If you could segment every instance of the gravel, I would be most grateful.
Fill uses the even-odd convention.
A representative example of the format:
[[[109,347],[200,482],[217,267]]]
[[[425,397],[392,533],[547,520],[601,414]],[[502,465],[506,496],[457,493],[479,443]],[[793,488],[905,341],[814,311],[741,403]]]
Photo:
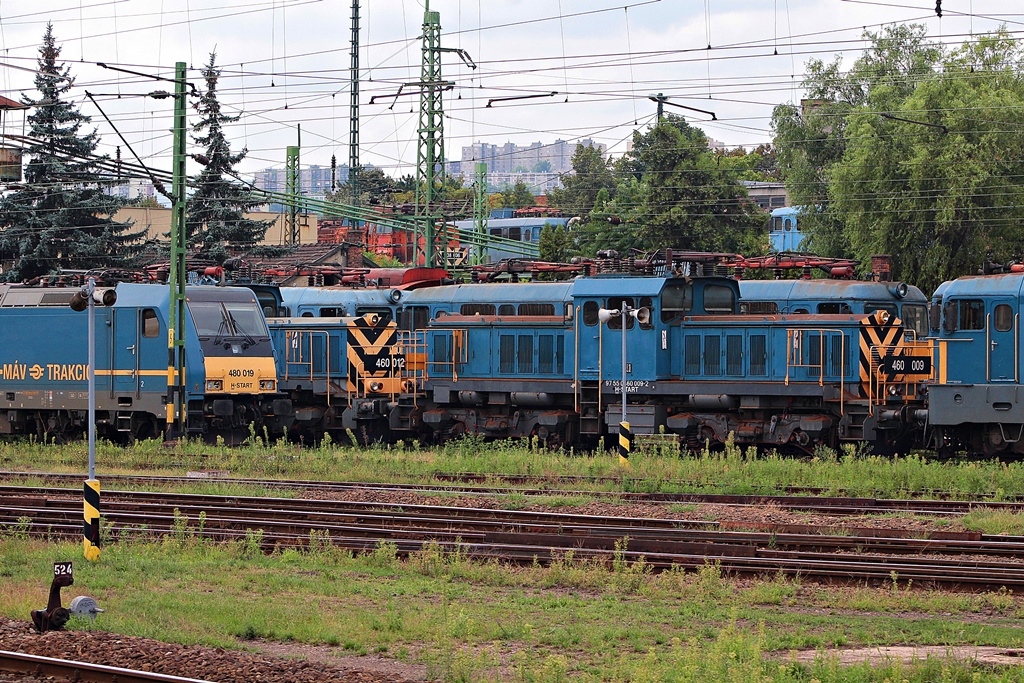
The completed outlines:
[[[287,658],[193,645],[187,646],[165,643],[150,639],[93,631],[61,631],[38,634],[27,620],[0,622],[0,649],[45,656],[226,683],[319,683],[323,681],[336,681],[342,683],[409,683],[413,680],[397,674],[375,672]],[[0,673],[0,682],[53,680]]]

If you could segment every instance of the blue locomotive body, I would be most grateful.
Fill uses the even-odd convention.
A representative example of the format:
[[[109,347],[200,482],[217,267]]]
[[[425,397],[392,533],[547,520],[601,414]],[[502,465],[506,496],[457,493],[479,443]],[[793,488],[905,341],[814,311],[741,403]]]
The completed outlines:
[[[741,303],[739,312],[764,315],[787,314],[824,314],[871,313],[879,309],[901,319],[920,338],[928,335],[928,298],[916,287],[901,283],[817,278],[813,279],[740,280]]]
[[[84,431],[88,399],[87,313],[73,311],[68,304],[78,289],[1,286],[0,291],[0,434],[33,435],[40,439],[71,438]],[[248,435],[250,425],[279,432],[291,408],[277,400],[276,375],[269,336],[254,294],[241,288],[191,287],[187,290],[186,352],[185,357],[186,427],[192,435]],[[110,439],[157,437],[166,426],[168,363],[167,340],[169,297],[168,288],[144,284],[120,284],[116,287],[117,301],[112,307],[96,307],[96,383],[97,419],[101,434]]]
[[[496,438],[535,436],[550,444],[591,443],[614,432],[620,417],[623,368],[627,395],[627,418],[637,433],[675,432],[692,445],[724,442],[732,432],[736,442],[810,449],[817,445],[864,439],[888,446],[908,440],[917,428],[917,412],[906,408],[919,400],[911,382],[901,377],[885,385],[896,392],[881,392],[872,379],[871,362],[890,354],[904,342],[904,329],[885,313],[832,315],[737,316],[739,293],[736,281],[719,277],[679,278],[598,276],[561,283],[467,285],[419,290],[404,301],[403,319],[413,334],[424,361],[422,374],[408,377],[423,394],[422,423],[441,439],[470,432]],[[601,312],[624,305],[649,311],[649,316],[627,317],[625,331],[617,315],[602,323]],[[389,430],[400,434],[404,423],[389,419]]]
[[[1024,273],[1013,273],[965,277],[944,283],[935,291],[933,312],[935,356],[937,365],[936,380],[929,388],[929,406],[930,446],[938,450],[966,449],[973,452],[992,454],[1002,452],[1024,453],[1024,390],[1021,386],[1021,355],[1020,314],[1024,293]]]

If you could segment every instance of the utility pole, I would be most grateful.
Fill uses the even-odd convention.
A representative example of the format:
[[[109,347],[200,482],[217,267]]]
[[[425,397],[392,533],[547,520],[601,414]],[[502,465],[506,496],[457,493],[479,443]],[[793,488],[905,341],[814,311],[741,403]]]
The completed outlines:
[[[289,203],[287,226],[287,243],[294,246],[300,243],[300,228],[297,221],[300,199],[300,160],[301,128],[299,126],[298,145],[286,147],[286,193],[292,199]]]
[[[353,205],[358,205],[360,196],[359,181],[359,65],[359,0],[352,0],[351,29],[350,89],[350,126],[349,149],[349,168],[348,183],[350,191],[350,200]]]
[[[653,100],[657,103],[657,123],[661,123],[663,118],[664,110],[664,104],[667,99],[661,92],[656,95],[649,98]]]
[[[479,239],[476,248],[476,258],[474,259],[477,264],[484,263],[487,256],[484,245],[486,244],[488,233],[487,221],[489,216],[489,209],[487,199],[487,165],[483,162],[476,162],[474,169],[474,227]]]
[[[167,407],[167,439],[172,440],[186,435],[185,416],[185,341],[186,229],[186,62],[177,62],[175,70],[174,121],[173,133],[172,186],[171,247],[171,265],[169,277],[170,300],[168,342]]]

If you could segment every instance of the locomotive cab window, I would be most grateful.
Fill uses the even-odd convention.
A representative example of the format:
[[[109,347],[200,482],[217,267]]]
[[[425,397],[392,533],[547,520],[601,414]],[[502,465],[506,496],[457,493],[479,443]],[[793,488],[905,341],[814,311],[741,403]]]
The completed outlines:
[[[142,336],[145,338],[158,338],[160,331],[160,326],[155,309],[144,309],[142,312]]]
[[[480,315],[495,315],[496,308],[494,304],[484,303],[467,303],[460,306],[460,314],[465,316]]]
[[[817,313],[822,314],[843,314],[852,313],[851,307],[846,302],[829,302],[827,303],[820,303],[817,307]]]
[[[928,309],[923,305],[916,305],[904,304],[901,318],[905,328],[913,330],[918,338],[928,336],[929,330]]]
[[[1011,306],[1007,304],[998,304],[993,311],[993,324],[996,330],[1000,332],[1005,332],[1010,331],[1013,327],[1013,312]]]
[[[498,309],[498,316],[516,316],[516,311],[515,306],[512,304],[501,304]]]
[[[985,328],[985,311],[984,302],[980,300],[960,300],[958,303],[959,308],[958,329],[965,330],[981,330]]]
[[[356,316],[363,316],[367,314],[374,314],[378,316],[377,320],[377,324],[384,325],[392,321],[392,313],[390,309],[381,307],[379,308],[360,307],[356,309]]]
[[[670,284],[665,286],[661,295],[661,322],[667,323],[689,314],[693,307],[693,289],[691,284]]]
[[[640,308],[646,308],[649,313],[648,321],[645,323],[640,323],[640,328],[647,330],[653,329],[653,318],[654,314],[653,301],[651,297],[645,297],[640,297],[639,304]]]
[[[734,312],[735,304],[735,294],[733,290],[725,285],[705,285],[704,292],[704,309],[709,313],[723,313],[728,314]]]
[[[583,306],[583,321],[586,326],[593,326],[597,325],[599,321],[598,316],[599,306],[597,302],[593,301],[586,301]]]
[[[430,317],[428,306],[408,306],[400,312],[401,328],[407,331],[414,331],[426,328],[428,326]]]
[[[554,304],[546,303],[524,303],[518,305],[518,314],[521,316],[555,316],[555,311]]]
[[[611,310],[620,310],[623,304],[632,308],[635,306],[633,297],[615,297],[607,299],[607,308]],[[608,322],[608,329],[622,330],[622,314],[611,317]],[[626,315],[626,329],[633,329],[635,320],[632,316]]]
[[[320,317],[342,317],[346,314],[344,308],[330,307],[323,307],[319,309],[319,313]]]

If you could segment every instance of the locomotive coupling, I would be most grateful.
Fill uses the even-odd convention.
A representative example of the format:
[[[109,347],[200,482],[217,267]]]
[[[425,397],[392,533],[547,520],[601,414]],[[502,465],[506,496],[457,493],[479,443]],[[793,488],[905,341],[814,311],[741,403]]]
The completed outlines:
[[[877,417],[879,425],[892,424],[907,425],[923,425],[927,423],[928,417],[928,410],[907,406],[903,406],[895,409],[880,410]]]

